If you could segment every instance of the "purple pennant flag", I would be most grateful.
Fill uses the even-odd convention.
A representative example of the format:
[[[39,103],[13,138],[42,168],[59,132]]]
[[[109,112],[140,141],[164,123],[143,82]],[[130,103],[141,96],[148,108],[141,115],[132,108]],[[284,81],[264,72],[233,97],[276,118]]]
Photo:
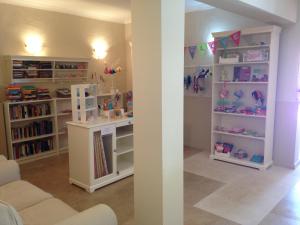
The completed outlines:
[[[188,47],[191,58],[194,59],[195,54],[197,49],[197,46],[190,46]]]

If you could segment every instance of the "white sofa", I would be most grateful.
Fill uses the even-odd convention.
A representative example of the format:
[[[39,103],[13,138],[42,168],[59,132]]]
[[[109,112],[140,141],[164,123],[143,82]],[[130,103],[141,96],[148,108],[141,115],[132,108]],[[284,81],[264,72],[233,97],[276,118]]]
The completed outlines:
[[[19,166],[15,161],[9,160],[2,156],[0,156],[0,200],[12,206],[18,214],[22,221],[21,221],[23,225],[117,225],[117,219],[115,214],[112,209],[105,205],[98,205],[80,213],[76,211],[65,203],[26,181],[21,180],[20,177]],[[4,210],[0,213],[0,225],[7,225],[3,223],[5,219],[4,216]],[[20,224],[18,223],[8,223],[11,224]]]

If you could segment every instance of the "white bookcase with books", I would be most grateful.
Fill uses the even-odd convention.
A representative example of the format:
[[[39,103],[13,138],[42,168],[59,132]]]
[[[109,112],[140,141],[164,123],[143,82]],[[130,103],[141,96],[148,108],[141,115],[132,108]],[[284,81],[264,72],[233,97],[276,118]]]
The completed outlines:
[[[46,100],[37,100],[18,102],[5,102],[4,107],[6,126],[7,141],[9,158],[14,159],[20,162],[26,162],[53,155],[57,153],[57,143],[56,136],[57,132],[56,123],[56,115],[54,110],[55,106],[55,99],[48,99]]]
[[[81,58],[72,58],[50,57],[23,56],[5,56],[4,60],[6,68],[5,71],[9,74],[5,77],[9,77],[8,83],[37,83],[60,82],[83,82],[87,81],[88,77],[89,59]]]
[[[212,122],[211,145],[211,158],[218,160],[260,169],[265,169],[272,165],[273,140],[275,111],[275,106],[279,41],[281,28],[274,26],[267,26],[241,30],[241,37],[239,46],[235,46],[234,43],[228,42],[227,48],[217,48],[214,58],[212,97]],[[217,42],[222,38],[227,37],[237,31],[227,31],[223,32],[213,33],[213,36]]]

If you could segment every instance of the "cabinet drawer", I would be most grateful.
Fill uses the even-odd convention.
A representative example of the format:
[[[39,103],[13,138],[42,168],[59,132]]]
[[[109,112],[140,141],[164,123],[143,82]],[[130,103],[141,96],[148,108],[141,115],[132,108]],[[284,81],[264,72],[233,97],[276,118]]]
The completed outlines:
[[[102,127],[101,128],[101,134],[103,135],[112,134],[114,131],[114,126],[104,126]]]
[[[131,125],[133,124],[133,120],[131,118],[130,120],[122,122],[116,124],[116,127],[120,127],[124,126]]]

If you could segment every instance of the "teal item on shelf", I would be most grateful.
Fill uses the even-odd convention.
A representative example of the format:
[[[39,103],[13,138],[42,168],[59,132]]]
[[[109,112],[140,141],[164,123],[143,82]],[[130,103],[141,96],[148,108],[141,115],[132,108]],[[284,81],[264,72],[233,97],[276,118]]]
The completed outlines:
[[[250,161],[257,163],[258,163],[262,164],[264,161],[264,156],[262,155],[254,154],[251,159]]]

